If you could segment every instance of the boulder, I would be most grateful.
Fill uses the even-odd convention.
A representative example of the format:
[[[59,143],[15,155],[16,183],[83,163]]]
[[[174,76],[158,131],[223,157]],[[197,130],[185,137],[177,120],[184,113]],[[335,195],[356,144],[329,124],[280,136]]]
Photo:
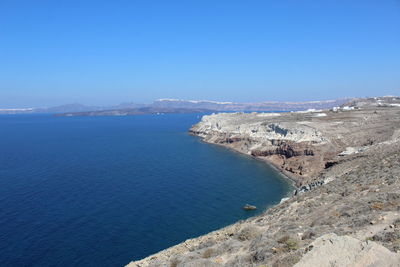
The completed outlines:
[[[251,205],[247,204],[242,208],[245,210],[256,210],[257,208],[258,207]]]
[[[369,241],[361,241],[349,236],[338,236],[332,233],[323,235],[310,244],[306,251],[308,251],[294,267],[308,267],[312,266],[327,267],[355,267],[380,266],[391,267],[400,266],[400,255],[391,251],[375,242]]]

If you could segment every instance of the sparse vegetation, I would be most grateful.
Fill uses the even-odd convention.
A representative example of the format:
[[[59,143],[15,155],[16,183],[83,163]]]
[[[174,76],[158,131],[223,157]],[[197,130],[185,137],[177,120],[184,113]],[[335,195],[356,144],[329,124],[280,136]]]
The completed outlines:
[[[292,253],[278,260],[272,264],[272,267],[291,267],[295,264],[301,259],[301,255],[297,254],[299,253],[295,254]]]
[[[206,249],[202,254],[202,257],[205,258],[209,258],[213,255],[214,251],[214,250],[215,249],[210,248]]]
[[[292,239],[288,239],[290,240],[287,240],[285,244],[289,250],[297,250],[299,247],[297,240]]]
[[[298,241],[294,239],[287,235],[286,235],[282,237],[278,240],[278,243],[284,244],[284,248],[289,251],[296,250],[299,248]]]
[[[375,210],[383,210],[384,206],[384,203],[380,202],[376,202],[372,204],[371,208]]]
[[[249,240],[258,236],[261,234],[261,230],[256,226],[252,225],[250,225],[241,229],[239,233],[237,234],[237,238],[241,241]]]
[[[308,231],[304,233],[302,237],[302,241],[303,240],[313,239],[315,237],[315,233],[311,231]]]
[[[281,243],[285,243],[291,238],[287,235],[284,236],[277,240],[279,241],[276,242]]]
[[[177,267],[179,263],[180,262],[176,259],[173,259],[170,263],[170,267]]]

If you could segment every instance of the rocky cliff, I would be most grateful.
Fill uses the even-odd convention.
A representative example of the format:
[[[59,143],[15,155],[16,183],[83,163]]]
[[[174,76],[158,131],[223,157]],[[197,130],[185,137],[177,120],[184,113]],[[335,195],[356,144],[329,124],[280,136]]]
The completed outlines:
[[[398,126],[395,108],[366,107],[362,109],[352,110],[318,111],[283,113],[221,113],[203,117],[200,123],[192,127],[191,132],[201,137],[207,142],[227,146],[243,153],[263,159],[275,165],[295,180],[299,186],[310,181],[323,170],[337,163],[345,153],[352,154],[363,149],[368,149],[370,145],[379,143],[391,138]]]
[[[393,101],[388,105],[364,105],[358,108],[354,105],[328,111],[301,112],[291,113],[227,113],[204,116],[201,122],[192,127],[191,132],[207,142],[225,146],[235,150],[270,162],[294,179],[299,188],[291,198],[257,216],[203,236],[192,239],[139,261],[130,263],[129,266],[294,266],[364,266],[400,266],[399,256],[400,244],[400,107],[395,105],[399,102]],[[379,259],[380,255],[385,255],[384,259]]]

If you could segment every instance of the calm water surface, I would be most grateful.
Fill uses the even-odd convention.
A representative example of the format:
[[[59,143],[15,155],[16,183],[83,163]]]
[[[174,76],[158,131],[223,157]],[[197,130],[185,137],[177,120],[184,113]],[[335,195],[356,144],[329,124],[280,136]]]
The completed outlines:
[[[277,172],[261,162],[217,146],[203,143],[196,137],[190,136],[187,131],[191,125],[199,121],[199,114],[157,115],[123,117],[56,117],[49,115],[24,115],[0,116],[0,266],[121,266],[192,237],[198,236],[256,214],[270,205],[277,203],[290,189],[290,185]],[[257,205],[260,209],[254,212],[243,211],[242,206],[247,203]]]

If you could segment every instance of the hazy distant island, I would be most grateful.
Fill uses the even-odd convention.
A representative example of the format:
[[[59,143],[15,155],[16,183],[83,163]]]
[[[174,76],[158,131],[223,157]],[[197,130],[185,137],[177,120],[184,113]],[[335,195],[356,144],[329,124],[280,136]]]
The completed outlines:
[[[203,116],[202,120],[189,131],[206,142],[226,147],[273,164],[295,182],[297,187],[292,196],[260,215],[197,238],[191,239],[139,261],[131,262],[128,266],[293,266],[301,267],[314,266],[400,266],[400,98],[390,96],[353,100],[331,109],[283,113],[222,113]]]
[[[274,102],[270,101],[253,103],[246,103],[224,102],[204,100],[161,99],[157,100],[150,104],[123,103],[118,105],[110,106],[90,106],[79,104],[69,104],[60,106],[45,108],[22,108],[0,109],[0,114],[19,114],[50,113],[55,114],[58,116],[111,116],[134,115],[168,113],[199,113],[229,111],[294,111],[312,109],[328,109],[342,104],[349,101],[349,97],[344,99],[318,101],[294,102]]]
[[[178,113],[202,113],[228,111],[291,111],[312,109],[331,108],[335,106],[339,106],[350,99],[344,99],[320,101],[296,102],[271,102],[249,103],[220,102],[216,101],[200,100],[190,100],[168,99],[159,99],[150,104],[145,106],[135,107],[114,108],[110,109],[82,112],[71,112],[58,114],[58,116],[117,116],[132,115],[155,114]]]

